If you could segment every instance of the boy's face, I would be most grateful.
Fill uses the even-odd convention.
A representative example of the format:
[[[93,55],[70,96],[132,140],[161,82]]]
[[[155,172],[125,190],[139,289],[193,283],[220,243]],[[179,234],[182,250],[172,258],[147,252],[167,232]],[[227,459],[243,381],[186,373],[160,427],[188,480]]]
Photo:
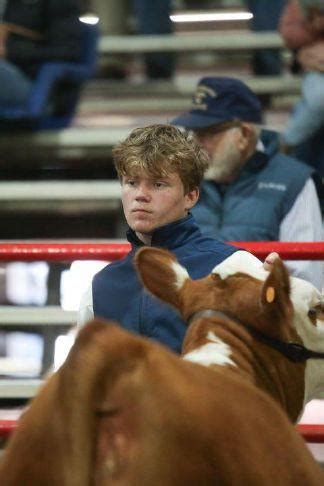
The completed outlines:
[[[187,194],[184,194],[184,188],[181,179],[177,173],[171,173],[167,176],[156,178],[141,170],[134,176],[123,176],[122,181],[122,200],[125,217],[129,226],[133,229],[141,240],[146,243],[150,243],[150,237],[153,231],[157,228],[178,220],[186,216],[188,212],[194,205],[197,201],[199,193],[198,188],[193,190]]]

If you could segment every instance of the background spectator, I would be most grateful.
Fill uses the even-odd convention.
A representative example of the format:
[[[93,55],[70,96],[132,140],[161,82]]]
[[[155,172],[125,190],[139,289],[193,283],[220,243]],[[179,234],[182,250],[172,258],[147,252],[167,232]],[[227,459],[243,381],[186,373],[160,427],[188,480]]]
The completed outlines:
[[[120,35],[127,34],[131,30],[140,35],[168,34],[173,33],[173,24],[170,18],[172,4],[172,0],[119,0],[118,6],[114,0],[93,0],[94,7],[100,18],[102,30],[106,35]],[[167,80],[173,77],[175,66],[175,57],[174,53],[160,52],[152,53],[143,54],[144,66],[144,73],[147,80],[156,80],[160,79]],[[103,71],[103,77],[110,78],[122,79],[127,77],[127,70],[125,58],[121,60],[120,56],[109,56],[109,60]],[[131,17],[134,21],[132,26],[128,25]]]
[[[237,79],[221,77],[206,77],[199,82],[190,111],[174,119],[173,123],[194,131],[199,143],[208,151],[210,158],[210,166],[205,175],[206,180],[202,184],[199,202],[192,211],[194,216],[204,233],[226,241],[278,240],[283,241],[321,241],[323,236],[319,203],[312,177],[312,168],[279,152],[279,139],[278,134],[261,128],[262,115],[260,104],[256,96],[244,83]],[[322,263],[292,261],[287,263],[295,275],[307,279],[321,290],[323,275]]]
[[[41,64],[47,61],[59,60],[72,61],[79,61],[81,54],[81,30],[79,18],[81,11],[81,0],[36,0],[32,2],[28,2],[21,0],[11,0],[3,3],[0,30],[0,105],[4,107],[21,107],[26,103],[32,86],[32,82]]]
[[[171,0],[155,0],[153,3],[152,0],[133,0],[134,10],[135,16],[137,20],[137,30],[138,34],[146,35],[159,34],[171,34],[173,31],[173,25],[170,18],[171,8]],[[175,58],[173,53],[149,53],[144,55],[145,69],[146,77],[149,79],[171,79],[173,75],[175,66]]]
[[[305,6],[305,1],[292,0],[286,7],[280,23],[280,31],[288,47],[294,49],[298,49],[298,60],[300,64],[305,72],[302,88],[302,98],[295,108],[284,134],[284,140],[289,145],[296,145],[304,141],[318,130],[324,121],[324,1],[309,0]]]
[[[256,32],[271,31],[277,30],[279,19],[286,0],[244,0],[244,2],[253,15],[251,22],[251,29]],[[259,75],[280,75],[282,68],[282,62],[280,50],[274,49],[264,49],[254,52],[252,60],[252,69],[254,74]]]
[[[280,32],[288,47],[296,51],[297,59],[304,72],[302,87],[302,97],[295,107],[283,136],[284,142],[284,148],[315,167],[324,179],[324,57],[324,0],[291,0],[284,9],[280,24]]]

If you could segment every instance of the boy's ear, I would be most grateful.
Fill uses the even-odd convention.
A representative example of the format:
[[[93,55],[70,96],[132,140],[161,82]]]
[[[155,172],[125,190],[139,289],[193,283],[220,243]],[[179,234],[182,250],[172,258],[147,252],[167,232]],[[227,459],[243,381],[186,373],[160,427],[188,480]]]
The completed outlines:
[[[175,256],[168,251],[162,249],[150,247],[144,247],[138,251],[135,257],[135,264],[139,275],[144,285],[153,295],[179,309],[181,302],[181,290],[186,281],[190,278],[186,269],[179,264]]]
[[[188,211],[193,207],[194,207],[197,202],[199,198],[199,188],[197,187],[188,192],[186,195],[187,202],[186,206],[186,210],[188,210]]]

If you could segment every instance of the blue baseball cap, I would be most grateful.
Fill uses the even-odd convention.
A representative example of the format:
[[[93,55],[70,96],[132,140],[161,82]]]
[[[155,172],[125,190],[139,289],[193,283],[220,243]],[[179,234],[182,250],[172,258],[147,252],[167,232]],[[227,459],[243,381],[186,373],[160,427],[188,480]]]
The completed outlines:
[[[238,120],[255,123],[262,123],[262,112],[261,105],[257,97],[250,88],[238,79],[226,77],[205,77],[200,80],[198,84],[192,100],[192,106],[190,111],[179,116],[172,120],[170,124],[181,126],[187,129],[196,129],[205,128],[217,124]]]

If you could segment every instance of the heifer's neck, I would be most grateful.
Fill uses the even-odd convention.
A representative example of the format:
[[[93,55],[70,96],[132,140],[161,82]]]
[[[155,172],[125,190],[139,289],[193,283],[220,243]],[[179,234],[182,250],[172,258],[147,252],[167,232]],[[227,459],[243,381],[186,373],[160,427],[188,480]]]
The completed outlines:
[[[276,351],[254,339],[250,333],[243,326],[231,319],[218,317],[199,318],[192,323],[187,332],[183,347],[184,359],[196,362],[206,366],[225,367],[232,372],[240,374],[242,378],[251,382],[269,394],[281,404],[288,414],[292,421],[296,421],[303,408],[304,390],[304,382],[305,364],[293,363]]]

